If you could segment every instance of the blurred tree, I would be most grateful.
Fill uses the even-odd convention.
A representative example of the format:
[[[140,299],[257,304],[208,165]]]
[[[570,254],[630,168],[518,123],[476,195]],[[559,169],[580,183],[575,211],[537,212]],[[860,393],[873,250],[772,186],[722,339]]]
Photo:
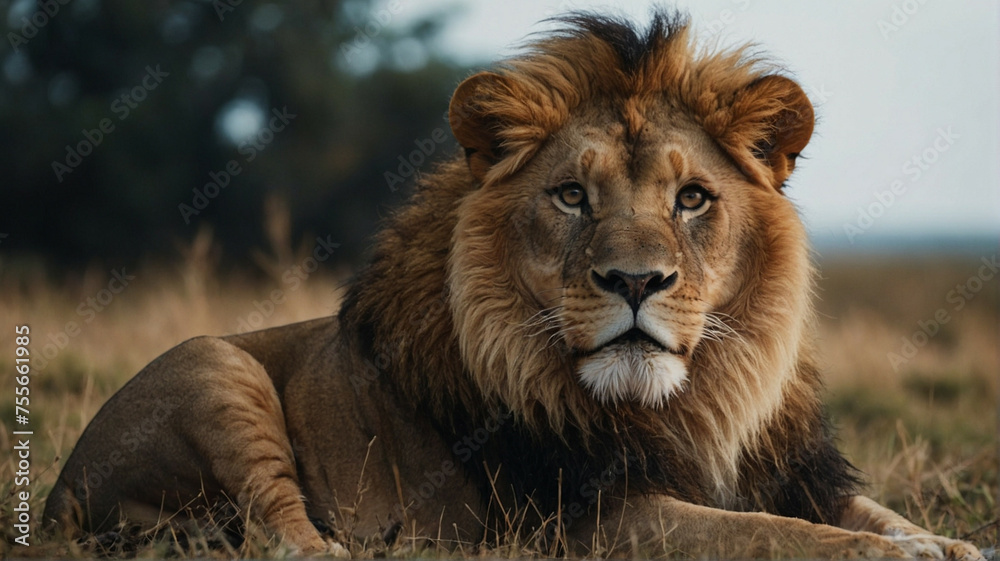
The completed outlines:
[[[252,249],[267,246],[261,218],[264,202],[271,194],[286,199],[291,216],[292,240],[318,234],[341,243],[340,258],[357,258],[365,250],[376,220],[419,170],[454,149],[444,116],[450,91],[465,71],[430,56],[427,44],[443,25],[442,17],[411,18],[409,1],[328,0],[278,4],[257,0],[154,1],[98,0],[16,0],[3,5],[8,34],[0,49],[0,232],[8,234],[2,250],[19,255],[43,255],[60,270],[96,263],[115,266],[145,257],[170,257],[203,226],[211,225],[229,260],[242,262]],[[406,175],[405,185],[388,181],[386,173]]]

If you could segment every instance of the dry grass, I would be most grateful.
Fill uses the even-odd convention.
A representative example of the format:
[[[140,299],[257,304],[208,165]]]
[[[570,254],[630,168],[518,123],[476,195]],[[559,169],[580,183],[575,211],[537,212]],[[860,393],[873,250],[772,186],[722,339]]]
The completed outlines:
[[[955,290],[980,272],[981,257],[886,258],[882,256],[825,261],[820,293],[821,335],[826,357],[830,412],[840,427],[841,448],[870,476],[872,496],[939,534],[967,539],[984,547],[996,547],[1000,540],[998,509],[1000,471],[998,465],[998,418],[1000,399],[1000,302],[1000,275],[983,283],[981,289],[968,300]],[[888,354],[902,355],[903,338],[913,339],[922,322],[933,332],[930,321],[943,310],[946,321],[909,360],[894,367]]]
[[[998,322],[997,278],[958,312],[947,300],[948,291],[977,273],[979,259],[901,258],[889,261],[871,259],[827,260],[820,292],[821,330],[828,368],[829,401],[835,422],[841,427],[841,447],[872,479],[871,495],[936,532],[972,540],[981,546],[995,546],[1000,540],[997,509],[998,487]],[[251,283],[220,273],[213,265],[210,237],[201,236],[177,267],[149,267],[132,272],[136,278],[98,314],[80,314],[78,309],[108,285],[109,271],[91,271],[72,281],[55,284],[37,272],[0,268],[0,314],[11,333],[15,324],[30,324],[35,355],[47,342],[59,340],[70,320],[80,325],[80,334],[65,337],[65,345],[31,381],[32,475],[30,508],[37,521],[61,463],[101,404],[137,370],[171,346],[193,335],[232,333],[265,302],[276,287],[285,291],[285,299],[258,326],[272,326],[335,313],[344,274],[325,262],[294,290],[281,277],[309,254],[275,250],[260,262],[271,275],[271,281]],[[0,405],[0,498],[0,528],[6,537],[0,551],[5,556],[89,557],[99,553],[104,545],[33,536],[32,547],[11,549],[14,463],[11,440],[13,404],[7,391]],[[249,540],[240,550],[220,549],[207,538],[174,552],[163,540],[134,552],[142,557],[211,555],[217,557],[279,555],[283,552],[264,539]],[[918,329],[917,322],[931,318],[940,307],[950,312],[950,321],[907,363],[894,371],[886,354],[899,351],[901,339]],[[8,335],[0,352],[0,387],[13,388],[13,335]],[[541,553],[516,545],[484,552],[490,557],[519,557]],[[359,553],[380,555],[386,551],[376,546]],[[485,555],[472,547],[460,555]]]

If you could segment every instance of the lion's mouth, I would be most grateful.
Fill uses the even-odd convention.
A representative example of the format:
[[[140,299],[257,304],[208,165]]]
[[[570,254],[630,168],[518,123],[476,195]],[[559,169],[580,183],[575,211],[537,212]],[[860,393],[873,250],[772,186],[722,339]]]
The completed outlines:
[[[596,348],[585,353],[587,355],[592,355],[609,348],[618,347],[633,348],[648,352],[666,352],[684,357],[686,353],[685,349],[673,349],[665,345],[638,327],[633,327],[624,333],[612,339]]]
[[[605,346],[615,345],[619,344],[644,346],[651,345],[658,348],[658,350],[667,350],[665,346],[641,329],[635,327],[608,342]]]

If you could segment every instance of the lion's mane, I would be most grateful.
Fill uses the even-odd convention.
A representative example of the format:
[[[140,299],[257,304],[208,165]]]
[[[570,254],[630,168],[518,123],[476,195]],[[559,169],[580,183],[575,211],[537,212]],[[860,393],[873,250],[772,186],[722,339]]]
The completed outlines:
[[[568,364],[566,348],[552,343],[549,332],[531,337],[524,327],[539,310],[516,279],[517,250],[503,234],[513,217],[504,196],[475,199],[467,196],[486,185],[510,180],[583,102],[599,97],[616,102],[629,128],[639,128],[644,106],[662,102],[691,116],[753,182],[779,189],[790,171],[782,161],[768,161],[767,143],[780,125],[782,90],[745,94],[747,88],[775,69],[741,51],[701,54],[693,47],[685,20],[659,13],[644,33],[614,19],[581,14],[564,19],[562,29],[537,41],[496,70],[505,79],[503,91],[473,91],[465,105],[452,107],[452,128],[487,127],[496,132],[498,158],[488,159],[473,147],[420,179],[410,204],[390,217],[376,240],[370,265],[355,279],[340,314],[342,330],[360,355],[384,364],[385,387],[430,415],[445,434],[462,435],[499,412],[512,411],[515,422],[504,425],[468,470],[487,489],[491,477],[482,463],[505,466],[515,489],[554,509],[561,480],[564,501],[619,458],[627,462],[629,491],[666,493],[691,502],[740,510],[762,510],[818,521],[834,520],[857,482],[853,470],[831,446],[818,396],[822,387],[813,362],[811,292],[813,274],[803,227],[790,205],[763,213],[741,227],[743,238],[731,251],[749,271],[734,297],[718,312],[735,335],[703,339],[693,351],[687,387],[661,407],[647,408],[627,403],[608,406],[587,393]]]

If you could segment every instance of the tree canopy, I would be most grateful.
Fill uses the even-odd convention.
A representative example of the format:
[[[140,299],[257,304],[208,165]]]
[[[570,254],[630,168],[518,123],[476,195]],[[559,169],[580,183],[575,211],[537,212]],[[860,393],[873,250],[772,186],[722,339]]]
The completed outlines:
[[[260,0],[133,2],[125,0],[15,0],[7,6],[7,39],[1,48],[0,111],[2,188],[0,198],[0,250],[13,255],[43,255],[57,269],[97,263],[113,266],[145,258],[170,257],[208,225],[228,258],[239,261],[267,242],[261,219],[267,200],[280,199],[288,207],[293,240],[319,235],[340,242],[340,258],[356,259],[365,252],[377,219],[405,193],[414,176],[455,148],[445,117],[450,92],[467,71],[434,56],[428,45],[444,23],[441,17],[410,18],[408,0],[271,3]]]

